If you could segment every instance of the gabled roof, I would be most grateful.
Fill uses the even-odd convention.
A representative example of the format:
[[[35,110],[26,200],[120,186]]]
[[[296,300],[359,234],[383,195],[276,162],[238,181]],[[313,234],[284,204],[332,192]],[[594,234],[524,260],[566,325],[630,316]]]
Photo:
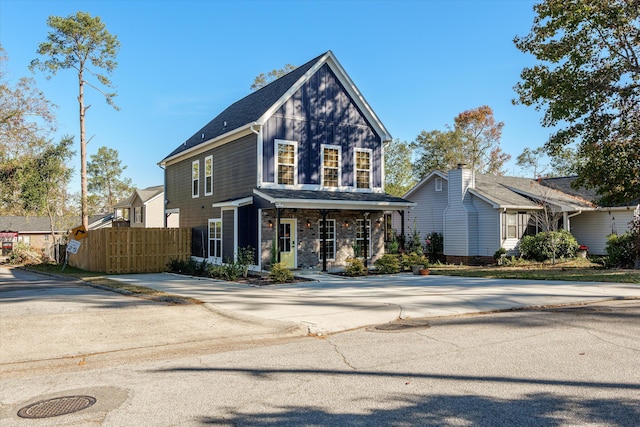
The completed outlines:
[[[131,207],[136,197],[140,198],[143,204],[160,195],[164,192],[164,188],[163,184],[158,186],[154,186],[143,189],[137,189],[127,198],[122,200],[114,205],[114,208],[124,208]]]
[[[331,51],[327,51],[283,76],[232,104],[162,160],[160,165],[204,143],[208,143],[239,131],[247,129],[255,125],[261,125],[323,65],[327,63],[375,130],[380,134],[382,141],[390,140],[391,136],[362,96],[353,82],[339,63]]]
[[[51,233],[50,226],[50,221],[48,217],[22,216],[0,216],[0,231],[14,231],[25,234],[32,233]],[[67,232],[65,230],[56,230],[57,233]]]
[[[163,184],[158,186],[154,186],[143,189],[136,189],[136,193],[137,195],[143,203],[146,203],[165,192]]]

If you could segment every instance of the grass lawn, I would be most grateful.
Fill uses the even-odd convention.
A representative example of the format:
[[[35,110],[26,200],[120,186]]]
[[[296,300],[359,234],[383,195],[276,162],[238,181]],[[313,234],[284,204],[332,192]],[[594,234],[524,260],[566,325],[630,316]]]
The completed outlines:
[[[564,280],[569,281],[633,283],[640,284],[640,270],[606,269],[585,259],[578,258],[574,260],[558,262],[554,265],[550,263],[540,263],[520,262],[512,266],[491,266],[481,267],[432,264],[430,268],[432,274],[455,276],[515,279],[550,280]]]
[[[166,302],[176,304],[199,304],[203,302],[192,298],[183,297],[171,294],[145,287],[133,285],[106,278],[104,273],[91,272],[83,270],[67,265],[62,272],[62,265],[48,264],[32,265],[24,266],[25,269],[43,273],[79,279],[111,290],[116,292],[161,302]]]

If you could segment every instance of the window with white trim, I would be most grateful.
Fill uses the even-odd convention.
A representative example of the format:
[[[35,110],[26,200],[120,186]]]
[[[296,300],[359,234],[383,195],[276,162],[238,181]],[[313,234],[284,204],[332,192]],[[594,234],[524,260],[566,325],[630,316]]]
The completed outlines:
[[[326,254],[327,260],[335,260],[336,246],[336,219],[327,219],[326,222]],[[322,260],[323,252],[322,254],[323,232],[324,228],[322,219],[320,219],[318,228],[319,232],[319,260]]]
[[[295,185],[297,180],[297,145],[295,142],[276,140],[276,183],[283,185]]]
[[[371,189],[371,156],[372,152],[368,149],[355,149],[355,153],[354,155],[355,159],[354,163],[355,167],[355,187],[358,189]]]
[[[516,212],[511,212],[513,213],[507,213],[506,217],[507,221],[507,238],[517,238],[517,222],[518,216]]]
[[[326,145],[322,144],[322,186],[327,187],[340,187],[341,147],[337,146]]]
[[[213,195],[213,156],[210,155],[205,158],[205,176],[204,180],[205,190],[205,195]]]
[[[134,223],[141,223],[143,222],[142,215],[142,207],[134,207]]]
[[[364,241],[365,243],[364,234],[365,230],[364,229],[365,219],[356,219],[356,236],[355,241],[356,249],[355,247],[357,257],[364,257],[364,247],[365,249]],[[372,254],[371,224],[371,220],[369,218],[367,221],[367,227],[366,231],[368,243],[368,247],[367,258],[371,258]]]
[[[199,197],[199,160],[197,160],[192,162],[192,197],[195,198]]]
[[[442,178],[438,177],[436,177],[435,180],[435,191],[437,192],[441,192],[442,190]]]
[[[222,219],[210,219],[209,222],[209,258],[213,258],[215,261],[220,262],[222,261]]]

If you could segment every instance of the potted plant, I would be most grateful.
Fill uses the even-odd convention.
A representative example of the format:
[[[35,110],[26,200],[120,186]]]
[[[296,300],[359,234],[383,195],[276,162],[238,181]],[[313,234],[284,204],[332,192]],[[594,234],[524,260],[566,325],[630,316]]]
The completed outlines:
[[[430,268],[429,270],[428,266],[423,266],[423,268],[420,268],[419,271],[419,275],[429,275],[430,273]]]
[[[578,249],[578,254],[579,252],[580,257],[585,258],[587,257],[588,250],[588,246],[584,245],[580,245]]]
[[[411,254],[403,256],[403,264],[411,268],[412,272],[416,275],[420,274],[420,270],[425,268],[427,261],[426,257],[423,255],[419,255],[415,252],[412,252]]]

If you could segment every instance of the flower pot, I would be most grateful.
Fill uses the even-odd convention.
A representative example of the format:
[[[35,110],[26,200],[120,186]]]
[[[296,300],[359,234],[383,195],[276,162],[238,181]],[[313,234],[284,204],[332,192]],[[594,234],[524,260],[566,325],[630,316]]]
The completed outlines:
[[[422,265],[415,265],[411,266],[412,271],[414,275],[418,275],[420,274],[420,270],[424,268],[424,266]]]
[[[579,257],[584,258],[588,257],[587,256],[587,251],[585,250],[579,250],[578,253],[579,253]]]
[[[429,275],[430,273],[430,269],[426,268],[422,268],[419,270],[419,274],[422,275]]]

